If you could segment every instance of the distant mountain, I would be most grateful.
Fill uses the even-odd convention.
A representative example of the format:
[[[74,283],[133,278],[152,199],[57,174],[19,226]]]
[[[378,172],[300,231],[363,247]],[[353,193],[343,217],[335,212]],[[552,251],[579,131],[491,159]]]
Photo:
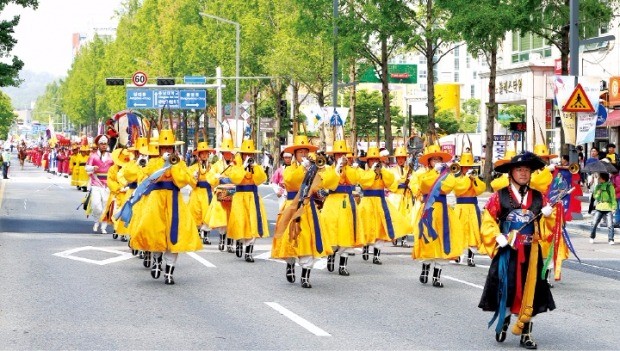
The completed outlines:
[[[39,96],[44,94],[46,86],[50,83],[60,78],[49,73],[39,73],[26,70],[22,70],[20,73],[20,79],[23,81],[19,87],[4,87],[0,89],[8,95],[11,99],[12,104],[15,109],[27,109],[31,108],[31,105]]]

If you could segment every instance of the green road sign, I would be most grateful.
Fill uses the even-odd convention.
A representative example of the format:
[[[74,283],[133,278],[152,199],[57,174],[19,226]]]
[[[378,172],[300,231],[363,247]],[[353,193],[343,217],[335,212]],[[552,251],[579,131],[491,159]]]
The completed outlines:
[[[388,64],[388,75],[389,83],[406,84],[417,84],[417,64]],[[359,82],[362,83],[379,83],[381,82],[378,76],[373,67],[369,67],[364,70],[360,77]]]

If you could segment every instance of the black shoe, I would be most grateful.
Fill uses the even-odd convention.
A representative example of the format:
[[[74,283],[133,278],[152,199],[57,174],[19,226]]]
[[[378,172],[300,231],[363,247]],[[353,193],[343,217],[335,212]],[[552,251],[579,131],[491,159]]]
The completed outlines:
[[[203,231],[203,244],[207,245],[211,245],[211,240],[210,242],[209,235],[210,231]]]
[[[157,258],[154,258],[153,261],[153,265],[151,269],[151,275],[154,279],[158,279],[160,276],[162,271],[161,267],[162,263],[162,258],[161,256]]]
[[[302,268],[301,287],[304,288],[312,288],[312,287],[309,281],[311,269],[303,268]]]
[[[233,239],[227,238],[227,252],[230,253],[234,253],[233,245],[234,241]]]
[[[368,245],[363,247],[362,259],[365,261],[367,261],[369,257],[368,253],[369,249]]]
[[[175,283],[173,278],[174,266],[166,265],[165,268],[164,281],[166,285],[174,285]]]
[[[117,233],[113,233],[112,236],[112,237],[115,241],[118,237],[118,234]]]
[[[422,271],[420,276],[419,279],[421,283],[426,284],[428,281],[428,277],[430,269],[430,263],[423,263],[422,266]]]
[[[522,331],[520,342],[520,346],[525,348],[528,349],[537,349],[537,345],[534,341],[531,335],[533,323],[531,322],[526,322],[528,323],[524,323],[524,327]]]
[[[121,236],[121,241],[123,242],[127,242],[128,240],[126,236],[124,235]]]
[[[442,288],[444,287],[443,283],[440,281],[440,277],[441,275],[442,269],[436,267],[435,266],[432,280],[432,285],[435,287]]]
[[[296,279],[294,267],[294,263],[292,264],[287,263],[286,274],[286,278],[289,283],[294,283]]]
[[[131,252],[132,252],[132,256],[137,256],[138,254],[138,250],[132,249]]]
[[[254,245],[247,245],[245,251],[245,261],[248,262],[252,263],[255,262],[252,256],[253,246]]]
[[[144,259],[144,251],[140,250],[139,249],[138,255],[139,259]]]
[[[460,264],[461,260],[461,257],[460,256],[455,259],[454,260],[455,263]]]
[[[220,240],[218,246],[219,251],[224,251],[225,249],[226,234],[220,234]]]
[[[330,254],[332,255],[328,255],[327,260],[327,269],[329,272],[333,272],[335,267],[335,254]]]
[[[339,272],[338,270],[339,275],[344,276],[349,276],[350,274],[348,270],[347,269],[347,265],[348,257],[342,257],[341,255],[340,259]]]
[[[381,251],[379,249],[375,248],[374,247],[374,251],[373,264],[380,265],[382,265],[382,263],[379,257]]]
[[[504,342],[506,338],[508,328],[510,324],[510,319],[511,319],[510,315],[506,317],[505,316],[501,331],[498,333],[496,333],[495,338],[497,342]]]
[[[474,257],[475,255],[469,248],[468,251],[468,257],[467,262],[468,266],[473,267],[475,267],[476,266],[474,261]]]
[[[151,267],[152,261],[152,256],[151,252],[145,251],[143,255],[143,265],[146,269],[147,268]]]
[[[236,245],[236,256],[240,258],[243,256],[243,243],[241,241],[237,240]]]

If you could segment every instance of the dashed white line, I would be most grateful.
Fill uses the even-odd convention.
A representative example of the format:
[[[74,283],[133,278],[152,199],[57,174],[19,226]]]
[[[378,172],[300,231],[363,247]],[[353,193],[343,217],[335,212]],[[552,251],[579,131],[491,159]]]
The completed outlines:
[[[269,306],[275,310],[288,318],[294,322],[312,333],[317,336],[331,336],[330,334],[315,325],[275,302],[264,302]]]
[[[188,252],[187,255],[193,258],[199,262],[207,267],[212,268],[216,268],[216,266],[210,262],[203,258],[197,254],[193,252]]]

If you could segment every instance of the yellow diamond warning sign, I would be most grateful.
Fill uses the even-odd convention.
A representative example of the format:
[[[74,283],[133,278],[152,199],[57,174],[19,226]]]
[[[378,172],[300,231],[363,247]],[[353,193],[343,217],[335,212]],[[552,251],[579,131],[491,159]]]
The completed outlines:
[[[562,109],[563,112],[584,112],[589,113],[594,112],[593,106],[587,96],[585,91],[581,85],[582,84],[577,84],[577,85],[567,102]]]

